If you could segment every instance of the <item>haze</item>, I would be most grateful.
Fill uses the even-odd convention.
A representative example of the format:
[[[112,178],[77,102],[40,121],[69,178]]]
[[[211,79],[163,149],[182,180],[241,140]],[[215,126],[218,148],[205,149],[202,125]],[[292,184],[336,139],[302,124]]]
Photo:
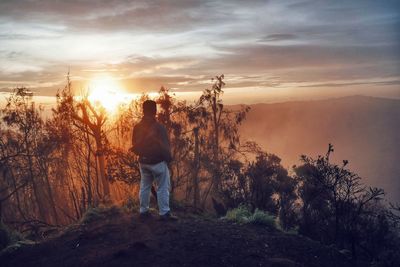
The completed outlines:
[[[387,201],[400,202],[400,166],[397,161],[400,156],[400,126],[398,122],[400,117],[400,100],[393,100],[370,97],[355,96],[319,101],[307,101],[252,105],[249,113],[241,128],[242,137],[255,141],[264,149],[279,156],[282,160],[283,165],[289,169],[294,165],[300,165],[300,155],[305,154],[314,157],[326,154],[329,142],[334,145],[334,152],[331,158],[334,162],[341,165],[343,160],[349,160],[348,168],[361,176],[366,185],[385,189]]]

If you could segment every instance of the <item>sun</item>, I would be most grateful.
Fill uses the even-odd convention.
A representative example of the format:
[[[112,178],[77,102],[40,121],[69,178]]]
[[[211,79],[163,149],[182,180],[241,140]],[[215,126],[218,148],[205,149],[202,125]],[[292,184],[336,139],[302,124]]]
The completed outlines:
[[[89,82],[88,97],[89,101],[96,106],[100,106],[104,107],[107,111],[111,113],[117,110],[118,106],[124,102],[125,102],[125,99],[123,91],[118,81],[111,76],[105,75],[103,76],[99,76],[95,77]]]

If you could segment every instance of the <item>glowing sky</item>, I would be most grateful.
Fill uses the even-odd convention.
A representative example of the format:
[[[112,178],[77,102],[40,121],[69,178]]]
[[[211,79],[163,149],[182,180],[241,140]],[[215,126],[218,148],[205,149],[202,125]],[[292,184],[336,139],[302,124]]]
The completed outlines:
[[[400,98],[400,1],[371,0],[299,1],[282,0],[258,1],[147,1],[87,0],[0,0],[0,91],[6,92],[16,86],[28,86],[38,95],[54,95],[57,89],[63,86],[68,68],[76,86],[84,87],[91,78],[99,73],[108,73],[120,80],[127,92],[156,91],[162,84],[176,91],[194,91],[204,89],[212,76],[223,73],[226,77],[228,96],[238,101],[261,102],[273,97],[290,99],[294,96],[309,97],[316,95],[334,95],[365,94]]]

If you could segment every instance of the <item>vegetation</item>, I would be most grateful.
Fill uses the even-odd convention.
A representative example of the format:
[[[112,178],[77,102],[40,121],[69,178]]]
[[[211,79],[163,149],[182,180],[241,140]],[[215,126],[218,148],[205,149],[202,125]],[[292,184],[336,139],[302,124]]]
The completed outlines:
[[[96,207],[90,207],[83,215],[80,221],[81,224],[86,224],[99,220],[103,220],[109,218],[109,216],[112,216],[116,214],[120,213],[120,209],[118,207],[114,206],[108,207],[103,206],[100,206]]]
[[[252,224],[259,225],[268,226],[272,228],[277,228],[276,222],[276,218],[268,213],[261,210],[257,209],[252,213],[249,208],[242,204],[238,207],[234,209],[228,211],[226,215],[226,216],[222,218],[224,219],[242,224]]]
[[[361,177],[345,168],[349,162],[344,160],[341,166],[330,163],[330,156],[333,151],[333,147],[330,143],[326,156],[320,156],[316,159],[305,156],[301,156],[302,165],[294,168],[296,181],[298,179],[298,194],[302,204],[298,215],[299,233],[328,244],[334,244],[341,248],[350,249],[354,258],[367,258],[375,260],[388,251],[397,252],[399,233],[399,221],[394,209],[388,209],[383,205],[382,200],[384,193],[382,189],[367,187],[361,183]],[[397,254],[397,260],[400,259]]]
[[[244,205],[240,205],[240,206],[234,209],[228,211],[225,217],[224,218],[230,221],[232,221],[240,223],[247,223],[249,218],[252,214],[250,210]]]
[[[21,235],[17,232],[13,230],[12,230],[8,227],[2,222],[0,220],[0,251],[8,246],[13,244],[23,239]]]
[[[222,98],[225,77],[221,75],[215,78],[196,103],[190,105],[183,101],[179,101],[163,86],[155,100],[159,105],[158,119],[166,126],[171,143],[174,161],[170,164],[171,176],[171,193],[175,201],[198,212],[213,209],[224,218],[241,223],[250,223],[277,227],[276,220],[284,231],[297,230],[301,234],[324,243],[350,250],[355,259],[366,259],[376,264],[396,262],[400,257],[396,249],[399,245],[399,206],[386,207],[383,202],[384,193],[381,189],[365,187],[359,176],[349,170],[347,160],[340,166],[329,161],[334,148],[330,144],[326,155],[313,158],[301,155],[301,164],[288,171],[281,164],[281,159],[276,155],[263,151],[257,144],[240,139],[239,126],[246,118],[249,108],[245,106],[234,110],[224,107]],[[48,118],[42,117],[42,108],[35,105],[25,88],[17,88],[1,111],[0,146],[0,219],[14,229],[30,234],[32,238],[41,239],[46,229],[70,224],[78,221],[85,223],[105,214],[103,208],[113,203],[125,203],[126,208],[131,210],[137,207],[131,197],[137,195],[140,176],[137,158],[130,150],[131,129],[141,118],[141,103],[149,97],[145,95],[126,106],[121,107],[117,116],[111,118],[103,108],[93,105],[85,96],[75,97],[69,79],[67,85],[57,95],[57,104]]]
[[[271,215],[266,212],[256,209],[254,213],[251,215],[249,219],[249,223],[257,225],[263,225],[275,228],[277,228],[276,220],[274,216]]]

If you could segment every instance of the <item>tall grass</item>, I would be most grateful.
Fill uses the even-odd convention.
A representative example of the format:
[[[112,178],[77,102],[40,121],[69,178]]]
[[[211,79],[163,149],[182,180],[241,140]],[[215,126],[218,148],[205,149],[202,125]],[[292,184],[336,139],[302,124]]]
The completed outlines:
[[[268,213],[261,210],[257,209],[252,213],[249,208],[245,205],[240,204],[239,207],[228,211],[226,215],[226,216],[222,218],[224,219],[242,224],[251,224],[267,226],[273,228],[279,228],[276,222],[276,218]]]

